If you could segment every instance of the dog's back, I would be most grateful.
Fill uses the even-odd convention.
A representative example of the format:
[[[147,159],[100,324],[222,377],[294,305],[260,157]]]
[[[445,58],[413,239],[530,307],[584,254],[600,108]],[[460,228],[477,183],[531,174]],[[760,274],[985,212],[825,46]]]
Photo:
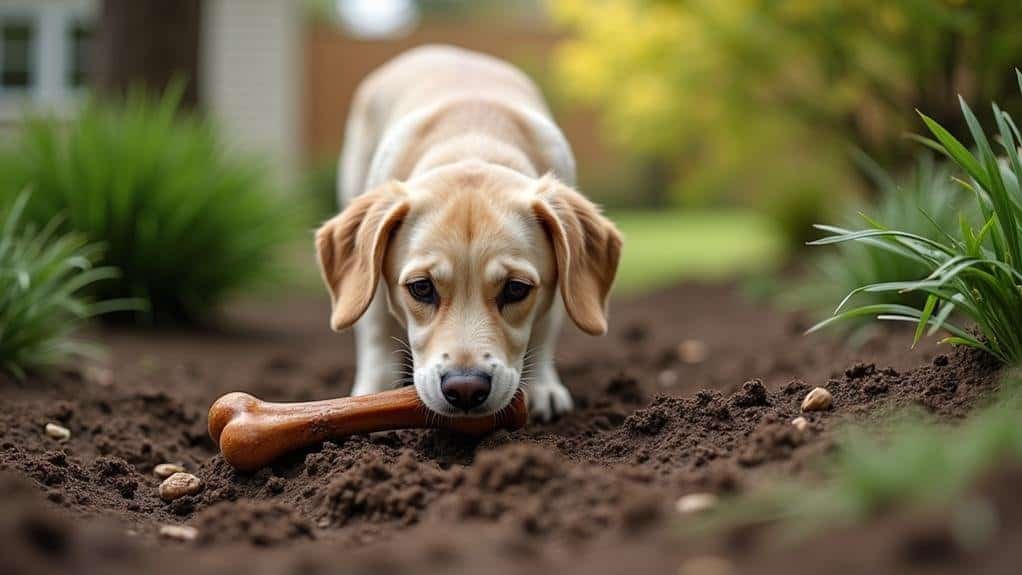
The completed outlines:
[[[537,111],[548,112],[542,96],[531,80],[524,73],[507,63],[492,56],[448,45],[427,45],[405,52],[386,63],[362,81],[355,99],[366,98],[372,107],[368,112],[383,124],[391,124],[400,117],[440,102],[458,98],[484,96],[521,105],[528,105]]]
[[[355,94],[348,120],[340,169],[341,201],[345,203],[386,178],[405,177],[426,150],[439,150],[439,141],[464,134],[465,127],[477,132],[491,131],[499,141],[511,144],[522,151],[536,170],[552,171],[569,182],[574,178],[573,163],[567,143],[552,121],[543,97],[532,81],[520,70],[494,57],[451,46],[431,45],[413,49],[396,57],[365,78]],[[398,153],[403,156],[403,166],[380,169],[379,165]],[[379,152],[385,138],[389,146],[385,152]],[[551,155],[558,157],[553,161],[546,157]]]

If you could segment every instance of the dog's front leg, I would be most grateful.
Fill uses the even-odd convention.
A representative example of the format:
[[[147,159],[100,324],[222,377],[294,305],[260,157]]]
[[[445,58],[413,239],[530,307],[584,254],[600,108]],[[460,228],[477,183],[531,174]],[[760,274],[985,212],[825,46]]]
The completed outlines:
[[[357,396],[371,394],[399,387],[400,369],[401,362],[408,357],[398,343],[401,333],[398,324],[390,315],[388,310],[386,289],[382,281],[373,299],[366,311],[354,327],[357,359],[356,378],[350,395]]]
[[[524,374],[527,385],[526,389],[531,416],[543,421],[549,421],[572,410],[573,402],[570,391],[562,384],[554,364],[554,355],[557,339],[565,313],[559,297],[557,298],[544,318],[535,325]]]

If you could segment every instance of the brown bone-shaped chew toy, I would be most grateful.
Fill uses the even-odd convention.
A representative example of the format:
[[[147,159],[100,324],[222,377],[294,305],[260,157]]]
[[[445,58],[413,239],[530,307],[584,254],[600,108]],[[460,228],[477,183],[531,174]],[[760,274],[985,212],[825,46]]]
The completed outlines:
[[[328,440],[359,433],[411,428],[430,428],[447,429],[466,434],[479,435],[498,429],[518,429],[526,424],[528,416],[524,392],[519,391],[505,409],[493,415],[480,417],[444,417],[429,411],[422,403],[413,386],[369,395],[308,402],[284,403],[265,402],[249,394],[238,392],[226,394],[213,403],[209,411],[208,428],[210,436],[219,446],[224,459],[237,470],[255,471],[284,454]]]

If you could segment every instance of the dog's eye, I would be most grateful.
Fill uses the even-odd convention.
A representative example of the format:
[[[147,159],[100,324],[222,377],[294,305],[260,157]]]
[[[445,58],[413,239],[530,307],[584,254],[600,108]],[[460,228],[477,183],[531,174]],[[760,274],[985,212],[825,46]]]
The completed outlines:
[[[527,283],[515,280],[509,280],[503,287],[499,300],[500,306],[519,302],[527,298],[531,291],[533,286]]]
[[[431,304],[435,303],[436,299],[436,293],[435,288],[431,280],[425,279],[420,279],[407,284],[407,288],[412,297],[421,302]]]

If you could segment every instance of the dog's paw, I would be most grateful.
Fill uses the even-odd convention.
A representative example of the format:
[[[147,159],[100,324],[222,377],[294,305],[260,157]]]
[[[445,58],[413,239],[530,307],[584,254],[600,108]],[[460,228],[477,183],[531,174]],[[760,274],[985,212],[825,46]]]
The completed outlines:
[[[543,422],[548,422],[572,410],[573,402],[570,392],[563,384],[556,381],[544,383],[538,382],[527,389],[530,417]]]

